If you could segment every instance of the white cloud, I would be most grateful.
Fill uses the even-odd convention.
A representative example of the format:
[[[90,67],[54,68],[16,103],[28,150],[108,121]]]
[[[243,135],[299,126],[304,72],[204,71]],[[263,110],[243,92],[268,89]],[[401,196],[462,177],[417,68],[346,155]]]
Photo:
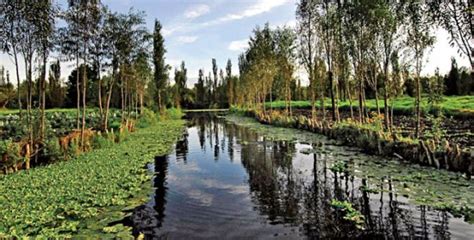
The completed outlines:
[[[228,49],[232,51],[238,51],[240,52],[244,50],[248,47],[248,39],[245,39],[241,40],[233,41],[229,44]]]
[[[201,5],[192,6],[192,7],[185,11],[184,16],[189,19],[197,18],[198,17],[206,14],[209,13],[210,9],[208,5],[201,4]]]
[[[289,0],[258,0],[256,3],[250,6],[241,12],[237,13],[232,13],[220,18],[207,22],[203,23],[204,26],[214,25],[230,21],[237,20],[258,15],[269,11],[276,7],[282,6],[283,5],[289,2],[292,2]]]
[[[179,36],[177,39],[178,42],[183,43],[191,43],[195,42],[198,38],[197,36]]]

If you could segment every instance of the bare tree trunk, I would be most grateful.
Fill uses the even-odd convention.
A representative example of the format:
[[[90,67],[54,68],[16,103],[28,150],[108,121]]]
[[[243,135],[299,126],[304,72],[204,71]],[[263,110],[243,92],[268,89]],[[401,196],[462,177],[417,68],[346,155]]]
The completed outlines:
[[[351,119],[352,120],[354,119],[353,104],[352,99],[352,95],[348,89],[349,88],[346,88],[348,100],[349,100],[350,109]]]
[[[80,82],[80,75],[79,58],[79,54],[76,54],[76,94],[77,92],[76,101],[77,108],[76,115],[76,129],[80,129],[80,101],[81,97]]]
[[[359,123],[363,123],[364,117],[363,117],[364,115],[363,110],[364,112],[363,105],[363,87],[362,78],[359,78]]]
[[[39,85],[40,90],[40,94],[39,99],[40,97],[40,109],[41,113],[40,126],[40,138],[43,140],[45,136],[45,106],[46,102],[45,98],[46,84],[46,74],[47,56],[46,52],[44,49],[43,56],[42,75],[40,81],[40,87]]]
[[[388,80],[387,73],[385,73],[385,78],[384,76],[385,81],[384,88],[384,121],[386,129],[390,132],[391,131],[390,124],[390,119],[388,97],[388,87],[387,89]]]
[[[144,110],[144,94],[145,93],[141,92],[139,98],[140,96],[140,113],[142,114]]]
[[[379,104],[378,91],[376,87],[375,90],[375,98],[376,104],[377,114],[380,115],[380,108]]]
[[[328,71],[328,78],[330,86],[331,105],[332,109],[332,118],[335,123],[337,120],[336,111],[335,98],[334,94],[333,77],[333,73],[330,71]]]
[[[33,126],[31,113],[32,107],[32,56],[25,56],[25,65],[27,81],[28,85],[27,90],[27,116],[28,134],[29,142],[33,152],[35,151],[34,142]]]
[[[82,118],[81,137],[81,146],[83,151],[85,151],[84,138],[85,128],[86,122],[85,124],[86,110],[86,98],[87,94],[86,90],[87,82],[86,67],[84,64],[83,73],[83,78],[82,76],[83,81],[82,86],[82,102],[83,106],[82,113]],[[84,63],[85,65],[86,61],[84,58]]]
[[[310,91],[311,89],[311,117],[313,121],[316,121],[317,118],[316,113],[315,98],[316,98],[315,93],[314,85],[312,83],[311,86],[312,84]]]
[[[18,103],[19,113],[20,121],[22,118],[22,107],[20,89],[20,84],[19,67],[18,58],[17,53],[16,46],[13,47],[14,57],[15,66],[17,81],[17,91]]]
[[[119,74],[120,78],[120,82],[121,100],[121,119],[123,123],[125,119],[125,102],[124,89],[123,70],[123,66]]]
[[[420,81],[419,72],[417,72],[416,81],[416,95],[415,104],[416,110],[415,108],[416,114],[416,118],[415,137],[418,139],[420,137],[421,119],[421,110],[420,106],[421,96]]]
[[[103,122],[104,116],[103,104],[102,95],[102,81],[100,73],[100,65],[99,63],[98,70],[98,97],[99,107],[100,119],[101,123]],[[106,129],[101,129],[104,130]]]
[[[325,98],[325,88],[324,79],[325,78],[321,77],[321,95],[320,102],[322,114],[322,121],[325,122],[326,120],[326,115]]]

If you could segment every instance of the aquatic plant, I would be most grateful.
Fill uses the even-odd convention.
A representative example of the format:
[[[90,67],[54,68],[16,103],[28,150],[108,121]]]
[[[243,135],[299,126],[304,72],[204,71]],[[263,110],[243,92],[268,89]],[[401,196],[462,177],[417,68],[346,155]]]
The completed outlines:
[[[0,238],[20,238],[24,236],[33,236],[41,238],[70,238],[78,234],[84,236],[94,235],[103,238],[112,238],[118,236],[130,235],[130,229],[117,226],[107,229],[109,223],[122,219],[126,213],[121,212],[125,208],[132,208],[143,203],[148,195],[150,174],[143,166],[152,160],[154,156],[167,153],[174,142],[181,133],[183,121],[165,121],[145,129],[141,129],[130,135],[127,141],[112,146],[108,148],[98,149],[83,154],[69,161],[65,161],[8,175],[0,175],[0,232]],[[72,152],[75,144],[71,143]]]
[[[351,222],[355,224],[355,226],[359,229],[364,229],[364,216],[357,210],[353,207],[352,203],[351,203],[347,201],[341,201],[334,199],[331,202],[331,206],[336,209],[336,210],[341,211],[344,213],[343,219],[344,219]]]
[[[347,169],[347,163],[343,161],[339,161],[337,162],[330,167],[330,170],[335,173],[341,173],[346,171]]]

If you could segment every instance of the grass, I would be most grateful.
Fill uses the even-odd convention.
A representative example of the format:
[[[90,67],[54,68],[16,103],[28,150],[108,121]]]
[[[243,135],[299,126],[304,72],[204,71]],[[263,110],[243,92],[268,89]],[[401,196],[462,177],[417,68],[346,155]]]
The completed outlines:
[[[451,115],[474,115],[474,96],[452,96],[446,97],[446,95],[440,103],[440,107],[446,114]],[[397,98],[394,102],[394,111],[405,113],[409,113],[414,112],[414,98],[406,96]],[[292,101],[291,104],[293,108],[302,109],[311,109],[311,101]],[[376,103],[375,99],[369,99],[366,103],[368,108],[371,110],[376,110]],[[285,108],[285,101],[276,101],[271,104],[274,108]],[[427,99],[423,97],[422,107],[425,111],[429,111],[429,105]],[[339,101],[339,107],[348,109],[350,105],[349,101]],[[325,99],[325,106],[330,109],[331,103],[330,99]],[[383,108],[383,99],[379,101],[379,105],[382,110]],[[353,101],[353,106],[356,107],[358,106],[358,101]],[[319,101],[316,102],[316,107],[320,107]],[[268,102],[265,104],[270,108],[270,103]]]
[[[130,228],[120,225],[108,226],[109,223],[120,220],[124,217],[123,209],[130,209],[145,202],[151,186],[149,182],[151,175],[144,167],[146,163],[152,161],[155,156],[168,153],[171,147],[180,135],[184,122],[180,120],[165,120],[159,123],[131,134],[126,141],[107,148],[93,150],[72,160],[20,172],[13,174],[0,176],[0,233],[0,238],[13,238],[23,236],[31,236],[47,238],[70,238],[74,236],[100,236],[100,238],[125,237],[130,237]]]

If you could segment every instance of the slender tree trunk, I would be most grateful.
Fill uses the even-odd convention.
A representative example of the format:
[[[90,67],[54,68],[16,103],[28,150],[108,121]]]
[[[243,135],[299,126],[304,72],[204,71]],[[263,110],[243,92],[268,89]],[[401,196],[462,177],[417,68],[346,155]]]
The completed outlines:
[[[354,119],[353,104],[352,99],[352,95],[348,89],[347,87],[346,89],[347,93],[347,97],[349,101],[350,108],[351,120]]]
[[[387,86],[388,82],[388,78],[387,71],[385,71],[385,75],[384,77],[385,81],[384,88],[384,121],[386,129],[390,132],[391,131],[390,124],[389,104],[388,101],[389,101],[388,96],[388,90]]]
[[[144,110],[144,94],[142,91],[140,94],[140,113],[142,114]]]
[[[121,67],[121,70],[119,74],[120,78],[120,82],[121,100],[121,119],[123,123],[125,119],[125,103],[124,88],[123,71],[123,67]]]
[[[23,58],[25,58],[25,62],[26,76],[28,85],[27,90],[27,115],[28,135],[29,141],[31,148],[32,152],[36,151],[35,147],[34,146],[34,141],[33,126],[31,113],[32,107],[32,56],[27,54],[28,55]]]
[[[76,101],[77,110],[76,113],[76,129],[80,129],[80,109],[81,111],[80,104],[81,95],[80,82],[80,72],[81,70],[79,66],[79,54],[76,54],[76,94],[77,92]]]
[[[85,124],[86,110],[87,106],[86,105],[86,98],[87,94],[86,90],[87,84],[87,76],[85,62],[86,64],[86,59],[84,59],[84,64],[83,73],[82,80],[83,78],[82,89],[82,103],[83,107],[82,112],[82,118],[81,137],[81,146],[83,151],[85,151],[86,150],[84,142],[84,137],[86,122]]]
[[[42,75],[40,81],[40,93],[41,93],[39,97],[40,99],[40,109],[41,113],[40,128],[40,138],[43,140],[45,137],[45,109],[46,99],[45,95],[46,87],[46,73],[47,57],[46,50],[43,50],[43,56]]]
[[[100,64],[98,67],[98,99],[99,105],[100,121],[103,122],[104,116],[103,104],[102,95],[102,81],[100,73]],[[101,129],[104,130],[106,129]]]
[[[379,100],[377,88],[375,88],[375,98],[376,104],[377,114],[380,115],[380,111]]]
[[[416,113],[416,120],[415,133],[415,137],[418,139],[420,137],[421,119],[421,110],[420,106],[421,96],[420,81],[419,72],[417,72],[416,81],[416,97],[415,101]]]
[[[335,123],[337,120],[336,112],[336,108],[334,92],[333,79],[333,75],[332,71],[328,71],[328,76],[330,87],[331,104],[332,110],[332,118]]]
[[[15,66],[17,81],[17,91],[18,103],[19,113],[20,121],[22,118],[22,107],[20,89],[20,82],[19,69],[18,56],[16,48],[16,46],[14,46],[13,49]]]
[[[364,119],[364,115],[363,110],[364,112],[363,103],[363,85],[362,78],[359,78],[359,122],[362,123],[363,123]]]

